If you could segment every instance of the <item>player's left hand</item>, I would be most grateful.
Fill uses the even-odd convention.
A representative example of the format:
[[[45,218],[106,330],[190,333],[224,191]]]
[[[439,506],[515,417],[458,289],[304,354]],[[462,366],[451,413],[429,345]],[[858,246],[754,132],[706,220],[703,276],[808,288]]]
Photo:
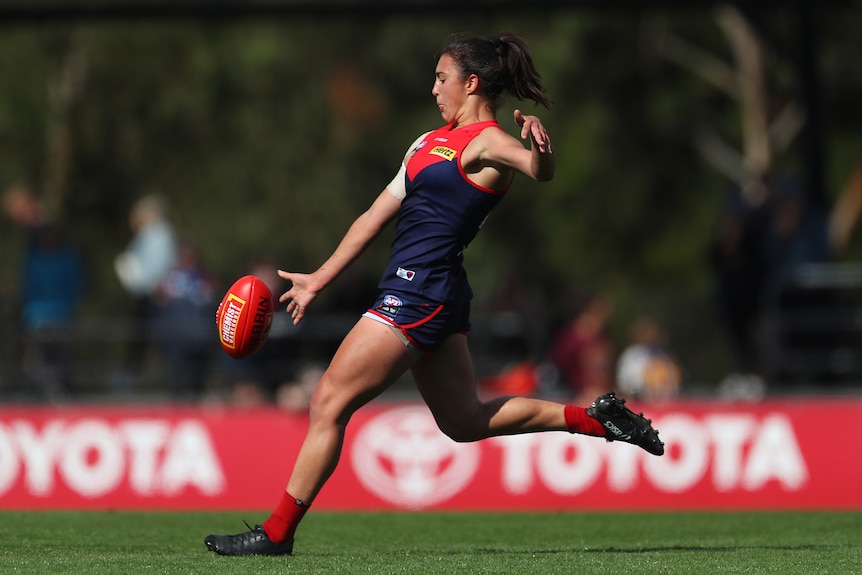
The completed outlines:
[[[553,153],[550,138],[541,121],[537,116],[529,115],[525,115],[517,108],[514,112],[514,120],[521,128],[521,138],[524,139],[530,138],[532,145],[538,149],[541,153]]]

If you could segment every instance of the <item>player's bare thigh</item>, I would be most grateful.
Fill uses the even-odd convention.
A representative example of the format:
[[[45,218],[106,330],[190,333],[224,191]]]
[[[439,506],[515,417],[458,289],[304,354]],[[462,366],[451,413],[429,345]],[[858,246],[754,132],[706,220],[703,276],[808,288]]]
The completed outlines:
[[[412,371],[415,382],[423,398],[442,428],[446,421],[460,421],[474,417],[481,407],[481,403],[478,397],[473,365],[465,334],[454,334],[447,339],[433,355],[422,357],[414,366]]]
[[[414,379],[441,430],[456,441],[474,441],[491,436],[537,431],[565,430],[563,405],[555,402],[523,397],[497,397],[484,402],[479,396],[472,363],[465,336],[461,334],[451,335],[434,356],[422,358],[413,368]]]
[[[342,342],[318,385],[312,400],[312,416],[327,414],[338,419],[349,417],[357,409],[384,391],[419,359],[419,355],[406,347],[389,326],[362,316]]]

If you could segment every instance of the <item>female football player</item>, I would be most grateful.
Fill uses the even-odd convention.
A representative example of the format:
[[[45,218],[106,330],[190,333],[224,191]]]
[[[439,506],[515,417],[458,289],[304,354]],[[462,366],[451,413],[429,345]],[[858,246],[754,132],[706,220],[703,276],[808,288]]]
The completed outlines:
[[[540,118],[514,110],[514,119],[528,147],[502,129],[495,118],[503,95],[550,107],[526,43],[516,35],[505,33],[490,37],[453,37],[443,48],[436,67],[432,93],[445,125],[420,136],[408,147],[396,175],[365,212],[355,220],[331,256],[312,274],[279,271],[279,275],[293,285],[279,298],[298,325],[319,293],[337,278],[396,216],[396,234],[382,279],[378,299],[347,334],[317,386],[311,402],[309,428],[280,502],[263,524],[238,535],[210,535],[204,540],[209,549],[223,555],[266,555],[291,554],[296,527],[338,463],[346,427],[353,413],[410,370],[420,393],[442,431],[458,443],[502,435],[559,430],[633,443],[658,456],[665,450],[649,420],[630,411],[613,393],[601,396],[587,408],[531,398],[502,397],[488,401],[480,400],[467,340],[471,294],[461,255],[495,205],[505,196],[517,171],[537,181],[550,181],[554,174],[554,149]]]

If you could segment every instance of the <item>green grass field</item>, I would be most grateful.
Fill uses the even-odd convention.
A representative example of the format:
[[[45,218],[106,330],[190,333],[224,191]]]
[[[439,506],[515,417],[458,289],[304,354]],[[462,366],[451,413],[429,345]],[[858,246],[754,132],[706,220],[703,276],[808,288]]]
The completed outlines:
[[[209,533],[235,533],[245,530],[242,520],[261,522],[265,513],[0,512],[0,573],[53,574],[255,574],[259,573],[344,574],[471,574],[556,575],[604,574],[623,575],[660,574],[847,574],[862,573],[862,513],[794,512],[746,513],[551,513],[547,514],[387,513],[310,513],[302,525],[293,557],[220,557],[207,551],[202,540]]]

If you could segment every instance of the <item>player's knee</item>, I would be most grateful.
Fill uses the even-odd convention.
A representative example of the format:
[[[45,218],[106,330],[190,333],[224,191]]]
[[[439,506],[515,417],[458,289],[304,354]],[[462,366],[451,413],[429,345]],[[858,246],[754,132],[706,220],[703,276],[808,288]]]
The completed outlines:
[[[342,397],[343,393],[324,376],[321,380],[312,395],[309,406],[309,416],[310,424],[346,424],[350,416],[345,409],[346,400]]]
[[[437,425],[442,432],[455,442],[461,443],[465,443],[478,441],[487,437],[487,432],[473,422],[468,419],[452,418],[436,418]]]

